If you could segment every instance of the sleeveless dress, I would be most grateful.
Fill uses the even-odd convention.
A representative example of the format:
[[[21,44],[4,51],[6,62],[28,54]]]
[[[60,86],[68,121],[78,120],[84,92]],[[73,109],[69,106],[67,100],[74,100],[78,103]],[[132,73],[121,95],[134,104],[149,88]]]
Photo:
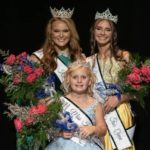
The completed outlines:
[[[117,77],[118,72],[121,68],[118,63],[115,59],[114,57],[103,60],[97,60],[99,61],[100,69],[103,79],[106,84],[117,83],[118,75]],[[131,110],[131,107],[129,102],[124,102],[118,106],[116,110],[119,115],[120,119],[121,120],[123,124],[125,129],[129,129],[130,128],[134,125],[133,122],[133,114]],[[105,148],[107,150],[113,150],[112,146],[109,132],[107,130],[107,133],[104,138]],[[127,150],[135,150],[134,144],[132,139],[132,146],[128,148],[124,149]],[[92,56],[88,58],[87,61],[91,59],[92,57]],[[100,96],[104,95],[101,93],[104,91],[100,91],[101,95]]]
[[[60,137],[58,138],[48,145],[48,147],[44,150],[103,150],[93,142],[90,138],[86,139],[86,144],[84,146],[77,143],[69,139],[65,139],[65,138]],[[96,103],[94,103],[90,106],[84,109],[82,109],[91,119],[95,125],[95,108],[97,104],[97,101],[94,102]]]

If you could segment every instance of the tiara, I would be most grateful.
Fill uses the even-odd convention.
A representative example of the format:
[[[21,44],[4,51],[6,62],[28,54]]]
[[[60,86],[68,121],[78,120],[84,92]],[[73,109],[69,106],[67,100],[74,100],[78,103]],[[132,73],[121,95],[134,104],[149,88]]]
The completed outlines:
[[[115,23],[117,23],[118,19],[118,16],[113,16],[110,11],[109,8],[107,10],[101,13],[97,12],[96,11],[95,20],[98,19],[105,19],[113,21]]]
[[[69,8],[65,10],[63,7],[59,10],[55,8],[53,10],[50,6],[50,10],[51,12],[53,17],[67,18],[71,18],[73,14],[74,10],[74,7],[72,10]]]
[[[69,67],[76,66],[74,67],[80,66],[85,67],[91,69],[92,69],[90,63],[91,62],[87,62],[83,60],[81,60],[80,59],[70,64]]]

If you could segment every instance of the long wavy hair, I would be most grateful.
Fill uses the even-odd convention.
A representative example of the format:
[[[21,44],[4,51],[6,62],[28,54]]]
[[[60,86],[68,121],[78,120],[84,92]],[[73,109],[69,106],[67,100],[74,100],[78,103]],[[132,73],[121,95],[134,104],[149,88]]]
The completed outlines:
[[[113,58],[114,56],[116,60],[121,60],[123,56],[122,57],[122,53],[120,53],[120,49],[119,49],[117,41],[118,39],[117,40],[117,35],[116,24],[110,20],[107,20],[109,23],[111,27],[112,32],[111,45],[110,50],[111,48],[111,55]],[[94,31],[98,23],[102,21],[104,19],[97,19],[94,23],[90,29],[91,37],[90,41],[91,51],[91,55],[92,55],[98,52],[97,42],[96,42],[94,33],[95,33]]]
[[[55,46],[51,35],[52,29],[52,24],[56,21],[61,21],[65,23],[68,27],[70,31],[71,36],[68,45],[70,57],[72,62],[78,59],[82,59],[82,55],[81,54],[82,50],[79,43],[79,36],[77,31],[76,28],[75,24],[73,20],[69,18],[51,18],[48,23],[46,29],[46,38],[42,48],[43,50],[43,55],[42,62],[44,66],[45,71],[49,73],[53,72],[56,68],[57,67],[56,58],[58,55],[55,49]]]

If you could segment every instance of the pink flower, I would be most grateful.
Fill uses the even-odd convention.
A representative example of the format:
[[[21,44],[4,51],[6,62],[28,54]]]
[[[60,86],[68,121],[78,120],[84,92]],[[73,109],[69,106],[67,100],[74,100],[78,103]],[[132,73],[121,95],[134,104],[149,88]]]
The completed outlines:
[[[127,78],[126,82],[134,87],[134,88],[139,89],[140,88],[141,78],[139,74],[135,73],[132,73],[128,75]]]
[[[29,110],[29,115],[31,115],[38,114],[37,107],[36,106],[32,106]]]
[[[24,72],[28,74],[30,74],[33,70],[31,66],[25,65],[23,68]]]
[[[21,58],[26,58],[27,57],[27,53],[26,52],[22,52],[22,53],[16,56],[17,60],[19,60],[19,61],[23,59]]]
[[[14,118],[14,123],[15,127],[18,132],[21,132],[23,127],[23,123],[20,118],[16,118],[15,120]]]
[[[38,104],[37,106],[37,110],[39,114],[45,113],[47,109],[47,106],[44,104]]]
[[[25,120],[25,125],[28,126],[32,125],[34,120],[33,118],[29,117]]]
[[[26,58],[27,57],[27,53],[26,52],[22,52],[21,55],[21,56]]]
[[[21,81],[20,77],[14,77],[13,82],[14,85],[16,85],[20,83],[21,83]]]
[[[13,54],[11,54],[8,58],[7,56],[6,63],[8,65],[13,65],[16,59],[15,55]]]
[[[44,71],[42,67],[38,67],[40,68],[36,68],[34,71],[37,76],[41,75],[43,72]]]
[[[140,73],[140,69],[138,67],[134,66],[132,68],[132,72],[135,73],[139,74]]]
[[[39,104],[36,106],[32,106],[29,110],[29,115],[32,115],[30,116],[35,115],[45,113],[47,109],[47,106],[44,104]]]
[[[149,83],[150,81],[150,68],[147,66],[145,65],[141,67],[141,77],[144,82]]]
[[[26,79],[26,80],[28,83],[32,83],[36,80],[36,76],[37,77],[35,73],[32,73],[28,75]]]

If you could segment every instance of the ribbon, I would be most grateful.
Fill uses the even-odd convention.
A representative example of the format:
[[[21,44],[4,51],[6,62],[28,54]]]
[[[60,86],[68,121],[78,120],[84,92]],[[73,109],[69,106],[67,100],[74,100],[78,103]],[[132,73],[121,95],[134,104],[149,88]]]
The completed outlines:
[[[54,74],[51,74],[51,75],[47,77],[45,82],[42,87],[43,88],[38,89],[35,95],[37,99],[38,98],[41,99],[39,98],[44,98],[49,96],[53,97],[56,92],[55,89],[55,78]]]
[[[60,114],[60,119],[57,119],[55,123],[54,124],[55,127],[61,129],[61,130],[70,131],[74,131],[72,132],[76,131],[77,127],[78,128],[77,124],[72,121],[71,116],[69,112],[65,112],[62,114]]]

